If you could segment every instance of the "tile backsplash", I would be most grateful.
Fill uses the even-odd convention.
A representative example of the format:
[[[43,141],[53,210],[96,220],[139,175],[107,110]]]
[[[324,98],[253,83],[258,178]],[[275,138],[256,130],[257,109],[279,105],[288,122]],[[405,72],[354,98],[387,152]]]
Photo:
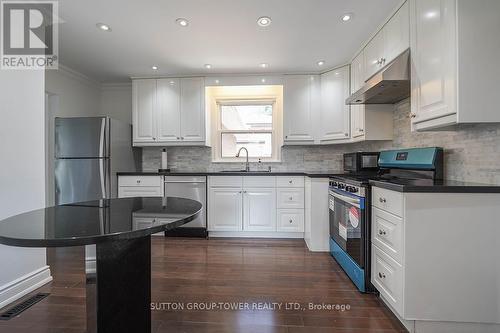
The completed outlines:
[[[461,125],[447,131],[417,132],[411,132],[409,113],[410,112],[409,99],[397,104],[394,113],[394,140],[381,142],[375,141],[336,145],[312,146],[286,146],[282,148],[282,161],[278,163],[251,163],[251,168],[266,170],[270,165],[273,171],[299,171],[337,173],[342,171],[342,156],[345,152],[381,150],[395,148],[438,146],[445,148],[445,174],[448,179],[471,181],[500,184],[500,124],[487,124]],[[174,171],[186,172],[195,171],[208,171],[233,170],[241,169],[243,165],[232,163],[211,163],[211,147],[170,147],[167,149],[169,166]],[[149,148],[143,148],[142,166],[144,171],[155,171],[160,167],[161,153],[161,148]]]

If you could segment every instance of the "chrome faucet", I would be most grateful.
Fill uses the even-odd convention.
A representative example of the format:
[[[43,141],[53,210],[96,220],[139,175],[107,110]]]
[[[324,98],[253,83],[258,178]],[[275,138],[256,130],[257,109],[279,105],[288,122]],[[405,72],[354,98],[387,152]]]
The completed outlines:
[[[246,152],[246,164],[245,171],[248,172],[250,171],[249,160],[249,156],[247,148],[243,147],[241,147],[238,151],[236,155],[236,157],[240,157],[240,154],[242,150],[245,150]]]

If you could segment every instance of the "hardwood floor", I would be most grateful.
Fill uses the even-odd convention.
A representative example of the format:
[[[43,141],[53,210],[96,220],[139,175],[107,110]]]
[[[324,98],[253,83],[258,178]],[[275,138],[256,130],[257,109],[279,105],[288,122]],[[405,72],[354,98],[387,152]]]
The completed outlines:
[[[397,332],[406,332],[396,319],[380,302],[375,295],[360,294],[341,269],[327,253],[312,253],[307,250],[302,240],[213,239],[209,240],[153,237],[152,248],[152,301],[157,310],[152,310],[153,332],[258,333],[275,332],[284,333],[343,332],[347,333],[376,332],[382,333]],[[17,317],[7,321],[0,321],[0,332],[61,333],[85,332],[85,288],[83,263],[84,257],[83,247],[78,248],[48,249],[49,259],[54,281],[38,290],[52,294]],[[348,310],[309,309],[309,303],[348,305]],[[269,303],[281,304],[281,308],[269,309],[253,309]],[[241,310],[226,310],[225,306],[236,306],[241,302]],[[298,304],[299,309],[285,309],[286,303]],[[209,307],[216,303],[214,310],[194,309],[194,307]]]

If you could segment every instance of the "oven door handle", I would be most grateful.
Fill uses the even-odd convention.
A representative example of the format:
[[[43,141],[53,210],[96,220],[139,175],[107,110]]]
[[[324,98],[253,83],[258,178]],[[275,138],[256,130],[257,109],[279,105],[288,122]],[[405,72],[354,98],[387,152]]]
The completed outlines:
[[[330,195],[333,196],[333,197],[348,203],[360,209],[360,199],[353,198],[345,195],[340,194],[336,192],[330,191]]]

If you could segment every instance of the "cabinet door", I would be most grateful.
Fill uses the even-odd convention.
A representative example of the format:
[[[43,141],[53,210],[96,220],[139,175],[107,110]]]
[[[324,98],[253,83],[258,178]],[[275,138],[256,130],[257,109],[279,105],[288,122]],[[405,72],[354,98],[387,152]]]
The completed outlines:
[[[364,77],[364,53],[363,51],[355,58],[354,58],[351,64],[351,93],[353,93],[360,89],[365,84]],[[364,135],[365,127],[364,123],[365,117],[365,109],[364,105],[350,105],[351,121],[351,137],[354,138],[360,137]]]
[[[180,83],[181,109],[181,121],[180,119],[181,137],[182,141],[205,141],[205,109],[204,78],[181,78]]]
[[[159,79],[157,82],[157,91],[156,95],[157,101],[156,111],[157,131],[157,141],[164,142],[176,141],[180,140],[180,84],[179,79]]]
[[[134,143],[155,142],[156,137],[155,114],[156,92],[156,79],[144,79],[142,80],[133,80],[132,84],[133,90],[133,139]]]
[[[248,188],[243,191],[244,226],[242,230],[249,231],[276,231],[276,189],[270,188]]]
[[[209,208],[208,210],[209,214],[208,227],[210,231],[242,231],[242,190],[239,188],[211,188],[209,192]]]
[[[352,61],[350,69],[351,73],[350,78],[351,76],[351,80],[350,84],[351,88],[351,93],[353,93],[362,88],[365,82],[365,77],[364,72],[365,74],[364,63],[364,51],[363,51],[355,57]]]
[[[350,110],[349,106],[345,104],[345,100],[349,95],[349,65],[326,73],[321,75],[321,140],[324,141],[345,139],[349,139],[350,125]]]
[[[456,16],[456,0],[411,0],[410,4],[411,20],[411,52],[412,56],[411,91],[412,124],[451,115],[456,113]]]
[[[384,62],[388,63],[394,59],[405,50],[409,48],[409,5],[407,1],[396,13],[384,27],[383,29],[384,37],[384,53],[383,57],[386,61]]]
[[[365,72],[364,79],[365,81],[371,77],[383,67],[384,49],[384,36],[383,31],[380,31],[367,45],[364,50],[364,66]]]
[[[312,96],[312,90],[315,86],[314,81],[320,78],[308,75],[286,75],[283,90],[284,98],[284,108],[283,112],[284,122],[284,141],[314,141],[313,131]]]

